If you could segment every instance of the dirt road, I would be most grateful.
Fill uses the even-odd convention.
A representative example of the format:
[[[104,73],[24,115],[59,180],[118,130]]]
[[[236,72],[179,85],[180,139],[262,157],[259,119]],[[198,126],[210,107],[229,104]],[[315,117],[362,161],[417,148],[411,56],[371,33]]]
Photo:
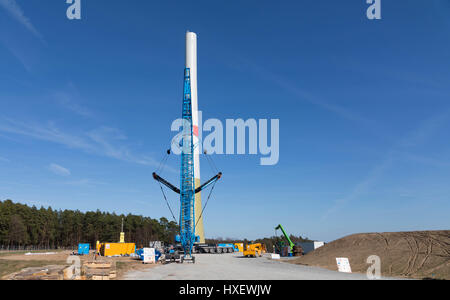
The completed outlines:
[[[196,256],[196,264],[177,264],[159,265],[152,269],[139,271],[132,271],[125,274],[123,279],[128,280],[303,280],[364,280],[368,278],[363,274],[346,274],[314,267],[303,266],[276,261],[264,257],[258,258],[244,258],[237,254],[229,254],[217,255],[204,254]]]

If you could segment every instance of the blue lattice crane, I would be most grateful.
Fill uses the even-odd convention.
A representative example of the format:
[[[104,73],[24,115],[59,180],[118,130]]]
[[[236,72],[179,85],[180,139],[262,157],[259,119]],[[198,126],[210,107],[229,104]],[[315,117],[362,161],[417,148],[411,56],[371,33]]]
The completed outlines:
[[[180,196],[180,238],[186,258],[192,257],[192,251],[193,245],[196,240],[195,233],[195,217],[194,202],[195,194],[194,171],[194,149],[193,136],[192,113],[191,92],[190,73],[190,69],[186,68],[184,78],[184,90],[182,116],[183,123],[181,163],[180,185],[181,189]]]
[[[176,239],[176,241],[181,243],[184,253],[182,260],[191,260],[195,263],[195,258],[192,256],[194,244],[199,241],[199,237],[195,235],[196,218],[195,213],[195,195],[214,183],[221,178],[222,173],[219,173],[199,187],[195,189],[194,174],[194,148],[199,145],[194,145],[193,132],[192,115],[190,68],[185,68],[184,77],[184,83],[183,104],[182,113],[183,127],[181,143],[181,157],[180,190],[154,172],[153,175],[154,179],[161,183],[180,195],[180,211],[179,222],[180,232]]]

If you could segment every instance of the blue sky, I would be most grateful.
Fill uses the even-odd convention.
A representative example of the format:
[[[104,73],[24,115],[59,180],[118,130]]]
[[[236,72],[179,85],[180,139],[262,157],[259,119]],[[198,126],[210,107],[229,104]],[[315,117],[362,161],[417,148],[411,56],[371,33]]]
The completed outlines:
[[[272,235],[277,224],[282,223],[290,233],[328,241],[351,233],[412,230],[449,229],[450,225],[450,0],[417,1],[382,1],[382,21],[369,21],[366,17],[367,4],[363,0],[343,1],[194,1],[129,1],[82,0],[82,20],[67,20],[65,0],[0,0],[0,198],[61,209],[99,210],[141,214],[155,218],[170,217],[157,184],[150,178],[171,143],[171,121],[181,116],[182,79],[184,64],[184,37],[186,30],[197,32],[199,40],[199,104],[205,118],[280,119],[280,162],[275,166],[259,166],[260,155],[217,155],[212,158],[225,175],[217,186],[204,217],[206,236],[211,237],[253,238]],[[164,176],[177,183],[179,157],[171,157]],[[206,179],[214,175],[206,160],[202,159],[202,177]],[[168,192],[172,206],[177,207],[178,197]]]

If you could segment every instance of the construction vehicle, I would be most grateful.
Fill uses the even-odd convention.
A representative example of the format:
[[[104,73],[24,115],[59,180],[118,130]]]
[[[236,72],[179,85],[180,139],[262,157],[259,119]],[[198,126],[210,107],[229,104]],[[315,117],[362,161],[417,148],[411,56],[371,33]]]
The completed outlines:
[[[274,229],[277,230],[281,230],[285,238],[289,244],[289,246],[292,252],[295,245],[291,240],[289,236],[286,232],[281,224],[279,225]]]
[[[243,252],[244,250],[244,244],[242,243],[235,243],[234,246],[234,251],[237,252]]]
[[[205,253],[216,254],[229,253],[233,253],[234,251],[234,245],[232,244],[203,244],[197,243],[194,245],[194,249],[196,253]]]
[[[262,255],[263,254],[267,252],[266,247],[264,244],[259,243],[255,243],[255,244],[248,244],[243,252],[243,256],[246,257],[261,257]]]
[[[173,263],[183,263],[184,259],[184,258],[181,254],[182,250],[178,247],[170,246],[171,247],[167,247],[164,252],[165,252],[162,262],[164,263],[162,264]],[[195,257],[192,257],[192,262],[195,263]]]
[[[233,253],[234,251],[234,245],[232,244],[218,244],[217,246],[220,252],[221,249],[221,253]]]
[[[285,255],[283,256],[301,256],[303,251],[302,250],[301,246],[296,246],[292,241],[289,236],[286,232],[282,225],[280,223],[275,229],[275,231],[280,230],[281,230],[287,242],[288,242],[290,251]],[[277,250],[278,254],[282,255],[283,253],[283,249],[282,251],[284,244],[282,243],[280,243]]]

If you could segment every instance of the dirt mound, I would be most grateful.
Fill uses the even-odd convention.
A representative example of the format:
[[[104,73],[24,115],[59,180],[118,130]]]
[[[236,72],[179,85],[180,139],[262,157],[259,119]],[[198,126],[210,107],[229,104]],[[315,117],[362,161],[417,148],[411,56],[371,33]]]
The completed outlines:
[[[357,234],[348,236],[330,243],[302,257],[295,259],[293,263],[298,264],[321,267],[333,270],[337,270],[336,257],[348,257],[353,272],[366,273],[369,266],[366,262],[367,258],[372,255],[380,256],[382,276],[418,278],[422,279],[426,278],[437,279],[450,279],[450,230],[445,231],[404,232],[390,233],[379,233]]]

